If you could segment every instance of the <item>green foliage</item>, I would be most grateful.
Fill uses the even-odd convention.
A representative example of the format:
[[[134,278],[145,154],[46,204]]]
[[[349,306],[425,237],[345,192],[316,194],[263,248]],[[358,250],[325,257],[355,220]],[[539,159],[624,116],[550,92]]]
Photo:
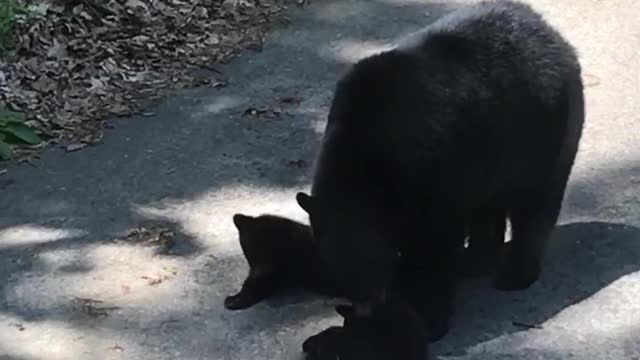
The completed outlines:
[[[24,13],[24,8],[15,0],[0,0],[0,50],[4,50],[12,46],[12,40],[13,30],[17,20],[18,15]]]
[[[19,144],[35,145],[39,144],[41,140],[34,130],[24,123],[25,119],[24,114],[11,111],[4,109],[0,109],[0,159],[5,160],[10,158],[12,152],[11,145],[21,145]]]

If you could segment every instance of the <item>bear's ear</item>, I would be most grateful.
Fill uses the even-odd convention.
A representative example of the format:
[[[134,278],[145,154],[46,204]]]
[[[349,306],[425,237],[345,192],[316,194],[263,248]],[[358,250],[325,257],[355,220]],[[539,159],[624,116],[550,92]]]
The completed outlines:
[[[354,316],[355,312],[353,307],[352,306],[344,305],[337,305],[335,308],[336,312],[340,315],[345,319],[351,318]]]
[[[246,227],[254,219],[253,217],[242,214],[235,214],[233,217],[233,221],[236,227],[236,228],[240,229]]]
[[[314,201],[313,197],[305,193],[301,192],[300,192],[296,194],[296,199],[300,207],[304,210],[309,214],[313,213],[314,207]]]

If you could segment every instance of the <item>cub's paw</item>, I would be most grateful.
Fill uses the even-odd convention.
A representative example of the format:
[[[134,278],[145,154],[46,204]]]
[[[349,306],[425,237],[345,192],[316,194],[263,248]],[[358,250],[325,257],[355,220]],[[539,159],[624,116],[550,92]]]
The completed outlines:
[[[229,310],[239,310],[246,309],[254,305],[260,301],[260,299],[257,299],[242,292],[235,295],[229,296],[224,300],[224,307]]]

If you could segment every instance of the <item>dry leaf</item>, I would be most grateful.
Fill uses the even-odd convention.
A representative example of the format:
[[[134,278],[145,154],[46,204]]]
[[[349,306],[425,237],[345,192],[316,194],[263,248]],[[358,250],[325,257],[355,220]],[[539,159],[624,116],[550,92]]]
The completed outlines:
[[[115,345],[109,348],[109,350],[119,352],[123,352],[124,350],[125,349],[121,346],[117,344],[115,344]]]
[[[108,316],[110,311],[119,309],[120,308],[115,306],[111,307],[100,307],[96,305],[103,303],[103,301],[89,298],[83,298],[77,297],[72,300],[73,303],[81,306],[81,310],[88,315],[96,317],[101,316]]]
[[[9,326],[11,326],[15,328],[19,331],[24,331],[25,329],[25,327],[20,323],[10,323]]]
[[[259,107],[261,108],[250,107],[243,112],[243,116],[247,116],[248,115],[265,118],[273,118],[278,117],[280,116],[282,112],[278,109],[272,109],[268,107]]]
[[[156,286],[160,284],[166,280],[170,279],[170,277],[165,275],[163,276],[150,277],[148,276],[141,276],[141,279],[143,279],[147,280],[147,285],[152,286]]]

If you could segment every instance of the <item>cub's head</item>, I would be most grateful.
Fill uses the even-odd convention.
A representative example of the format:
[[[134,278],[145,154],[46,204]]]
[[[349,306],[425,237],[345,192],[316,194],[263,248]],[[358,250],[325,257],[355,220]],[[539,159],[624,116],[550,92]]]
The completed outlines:
[[[305,241],[307,247],[310,247],[311,239],[309,234],[307,239],[303,237],[305,226],[292,220],[277,216],[271,215],[262,215],[255,217],[242,214],[234,214],[233,221],[238,231],[240,244],[247,260],[250,266],[265,265],[275,265],[275,263],[286,261],[290,258],[290,254],[296,252],[302,246],[301,241]]]

